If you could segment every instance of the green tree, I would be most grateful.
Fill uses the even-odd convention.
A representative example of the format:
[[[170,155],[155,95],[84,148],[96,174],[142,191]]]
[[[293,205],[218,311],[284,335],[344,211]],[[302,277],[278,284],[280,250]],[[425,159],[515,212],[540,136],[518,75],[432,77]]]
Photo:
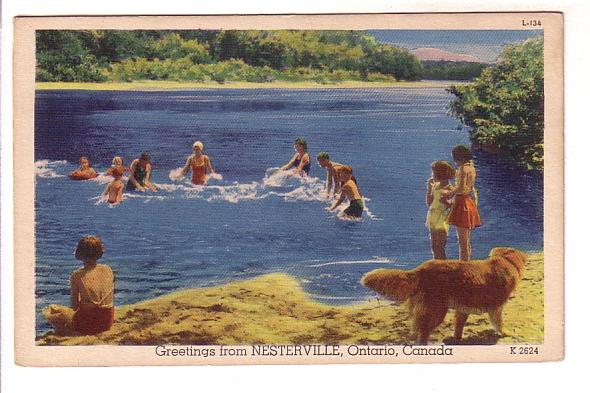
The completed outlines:
[[[172,59],[189,58],[194,64],[207,63],[211,61],[209,54],[209,50],[207,45],[200,44],[197,40],[185,40],[177,33],[171,33],[159,39],[148,41],[146,50],[149,58],[168,59]]]
[[[530,39],[519,45],[509,45],[504,49],[496,66],[486,68],[474,82],[463,86],[452,86],[449,90],[456,97],[450,105],[450,112],[471,128],[471,138],[474,143],[505,152],[523,165],[531,169],[543,169],[543,163],[544,99],[543,80],[543,38],[539,37]]]
[[[369,58],[369,66],[371,71],[392,75],[399,80],[418,80],[422,78],[423,69],[419,60],[407,50],[388,45],[382,45],[381,47],[374,49]]]
[[[37,79],[41,81],[64,81],[68,82],[89,81],[104,81],[106,78],[102,73],[96,57],[87,50],[81,38],[82,33],[72,31],[44,30],[36,32],[37,58],[36,56],[37,68]]]

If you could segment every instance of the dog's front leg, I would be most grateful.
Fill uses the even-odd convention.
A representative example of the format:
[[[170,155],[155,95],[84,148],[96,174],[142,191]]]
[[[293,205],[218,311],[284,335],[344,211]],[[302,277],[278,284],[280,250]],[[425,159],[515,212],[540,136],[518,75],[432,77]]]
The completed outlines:
[[[455,314],[455,327],[454,338],[457,340],[461,340],[463,332],[463,330],[469,314],[463,313],[456,311]]]
[[[506,335],[503,330],[503,326],[502,317],[503,306],[502,306],[495,308],[490,311],[489,314],[491,321],[496,331],[501,337],[506,336]]]

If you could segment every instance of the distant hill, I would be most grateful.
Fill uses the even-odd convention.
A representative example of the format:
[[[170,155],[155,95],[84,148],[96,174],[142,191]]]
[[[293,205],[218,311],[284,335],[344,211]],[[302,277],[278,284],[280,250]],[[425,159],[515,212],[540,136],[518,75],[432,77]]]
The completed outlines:
[[[410,51],[410,53],[414,55],[421,61],[437,61],[460,62],[485,63],[488,63],[475,56],[471,55],[455,53],[436,48],[418,48]]]

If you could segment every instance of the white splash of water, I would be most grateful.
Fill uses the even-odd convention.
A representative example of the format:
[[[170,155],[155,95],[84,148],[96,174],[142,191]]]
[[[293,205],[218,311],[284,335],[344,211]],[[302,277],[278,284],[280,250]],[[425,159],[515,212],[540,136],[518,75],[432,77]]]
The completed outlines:
[[[335,265],[342,265],[365,264],[388,264],[395,263],[395,261],[387,258],[381,257],[375,257],[374,259],[368,260],[360,260],[352,261],[348,260],[328,262],[319,264],[307,265],[314,268]]]
[[[346,215],[344,212],[348,207],[348,204],[345,202],[340,205],[334,210],[336,218],[337,218],[343,221],[361,222],[364,219],[361,217],[354,217]],[[363,211],[368,218],[375,221],[381,221],[382,219],[378,217],[369,210],[367,202],[371,199],[363,197]],[[327,210],[330,208],[326,208]]]
[[[272,196],[280,197],[287,201],[325,201],[322,195],[323,183],[318,178],[309,177],[293,176],[290,171],[283,171],[278,168],[269,168],[260,182],[254,181],[250,183],[213,184],[201,185],[193,185],[188,179],[179,184],[156,183],[157,189],[170,193],[182,192],[182,198],[193,199],[201,199],[209,202],[218,201],[225,201],[231,203],[237,203],[244,201],[262,200]],[[169,178],[182,180],[180,173],[183,168],[177,168],[169,172]],[[221,174],[214,173],[208,179],[222,182],[223,178]]]
[[[69,163],[65,160],[54,161],[44,160],[39,160],[34,163],[35,167],[35,175],[41,178],[56,178],[65,177],[65,174],[59,174],[57,171]]]
[[[104,173],[99,173],[97,177],[88,180],[95,182],[99,184],[107,184],[113,181],[114,179],[111,175],[107,175],[106,172]],[[128,178],[126,177],[122,177],[121,181],[126,182]]]
[[[182,173],[182,167],[181,167],[174,169],[169,172],[169,179],[173,181],[181,181],[184,177],[184,175]]]
[[[270,197],[278,197],[287,202],[321,202],[327,205],[327,210],[334,201],[325,197],[325,182],[315,177],[295,175],[290,171],[286,171],[273,167],[266,170],[265,175],[261,180],[248,183],[235,182],[231,183],[224,182],[221,174],[214,173],[208,178],[218,184],[195,185],[181,174],[183,168],[177,168],[170,171],[168,177],[172,180],[180,183],[155,183],[160,195],[155,195],[151,193],[125,193],[124,198],[144,199],[145,203],[152,201],[171,199],[180,197],[186,199],[198,199],[210,202],[226,202],[236,204],[245,201],[253,201],[266,199]],[[362,221],[362,218],[351,217],[344,214],[344,210],[348,207],[348,203],[344,202],[333,212],[337,218],[346,221]],[[371,220],[381,220],[369,210],[367,203],[371,199],[363,198],[365,216]],[[112,181],[112,177],[102,174],[92,180],[100,184],[104,184]],[[48,163],[41,163],[40,167],[46,168]],[[99,200],[96,204],[102,203]]]

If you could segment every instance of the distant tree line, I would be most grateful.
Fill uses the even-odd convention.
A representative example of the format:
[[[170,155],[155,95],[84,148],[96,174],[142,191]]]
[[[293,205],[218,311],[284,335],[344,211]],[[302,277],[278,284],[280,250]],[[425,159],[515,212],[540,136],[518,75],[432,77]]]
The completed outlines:
[[[37,81],[83,82],[88,81],[125,81],[145,79],[202,80],[215,80],[219,82],[231,80],[271,81],[276,79],[289,80],[311,80],[322,82],[345,80],[420,80],[423,75],[423,67],[419,60],[406,49],[386,44],[379,44],[372,35],[354,31],[290,31],[286,30],[268,31],[238,31],[234,30],[214,31],[195,30],[187,31],[140,30],[136,31],[99,30],[78,31],[57,30],[37,31]]]
[[[471,139],[477,145],[497,151],[504,152],[518,162],[530,169],[543,169],[544,145],[544,77],[543,54],[543,37],[529,39],[522,44],[505,46],[497,64],[483,70],[482,74],[471,83],[463,85],[452,86],[449,90],[456,97],[450,107],[452,113],[471,128]]]
[[[479,76],[485,68],[490,66],[489,64],[473,62],[462,62],[440,61],[422,61],[423,69],[423,78],[431,80],[471,80]]]

